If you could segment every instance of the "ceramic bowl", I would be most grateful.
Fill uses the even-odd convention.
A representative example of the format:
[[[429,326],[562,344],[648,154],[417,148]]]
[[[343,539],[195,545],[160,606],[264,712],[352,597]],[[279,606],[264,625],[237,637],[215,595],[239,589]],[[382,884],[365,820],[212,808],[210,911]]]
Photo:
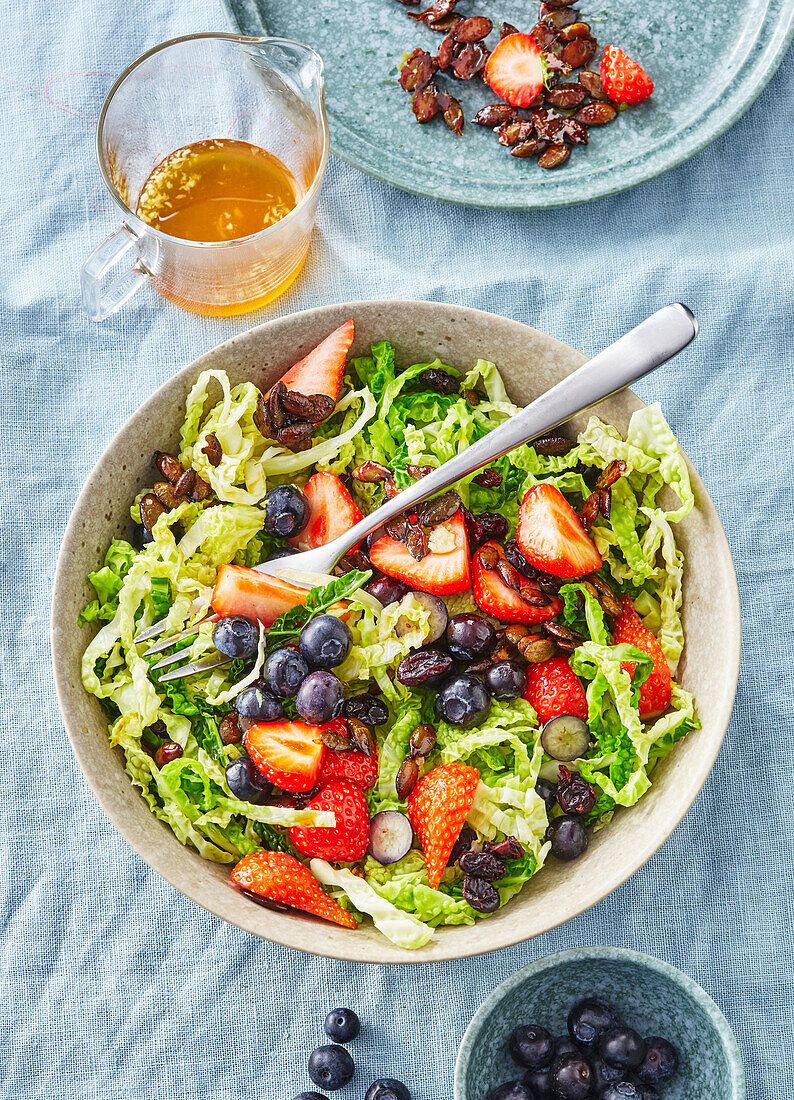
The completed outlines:
[[[272,320],[223,344],[180,371],[151,396],[121,429],[93,470],[75,506],[64,538],[55,579],[52,626],[56,684],[64,722],[81,768],[107,815],[138,854],[181,892],[219,916],[255,934],[292,947],[328,956],[371,962],[419,962],[471,956],[528,939],[566,921],[601,900],[648,860],[682,819],[705,781],[719,750],[732,709],[738,674],[740,631],[739,601],[734,568],[720,519],[697,473],[690,468],[696,506],[677,531],[687,562],[683,618],[687,641],[678,676],[696,698],[703,728],[689,735],[656,769],[652,788],[633,810],[617,814],[612,824],[593,838],[586,858],[573,865],[551,862],[505,910],[472,926],[441,928],[428,946],[413,952],[395,947],[368,925],[354,933],[298,915],[268,911],[240,897],[229,885],[229,868],[208,862],[180,844],[169,829],[154,818],[124,772],[121,751],[110,747],[102,707],[82,689],[79,665],[92,628],[76,629],[78,612],[92,596],[86,578],[102,559],[112,538],[130,534],[129,504],[141,487],[151,483],[153,449],[176,450],[187,392],[201,369],[225,368],[234,383],[249,378],[264,389],[346,318],[354,317],[357,329],[352,354],[362,354],[373,340],[387,338],[395,344],[399,366],[438,357],[466,370],[484,355],[496,360],[515,403],[524,404],[579,366],[586,357],[557,339],[514,321],[458,306],[416,301],[378,301],[332,305]],[[631,413],[643,403],[626,391],[600,406],[600,415],[624,432]],[[587,419],[581,416],[573,424],[578,431]]]
[[[523,1072],[512,1060],[506,1045],[512,1029],[521,1024],[538,1023],[555,1035],[566,1035],[566,1016],[573,1003],[586,996],[599,996],[613,1003],[629,1025],[644,1035],[661,1035],[677,1045],[681,1058],[678,1075],[663,1086],[664,1100],[744,1100],[746,1095],[743,1069],[737,1042],[722,1012],[704,990],[681,971],[663,961],[641,953],[610,947],[589,947],[565,951],[541,959],[516,972],[494,990],[477,1011],[467,1029],[460,1046],[455,1071],[454,1100],[485,1100],[495,1085],[521,1077]]]

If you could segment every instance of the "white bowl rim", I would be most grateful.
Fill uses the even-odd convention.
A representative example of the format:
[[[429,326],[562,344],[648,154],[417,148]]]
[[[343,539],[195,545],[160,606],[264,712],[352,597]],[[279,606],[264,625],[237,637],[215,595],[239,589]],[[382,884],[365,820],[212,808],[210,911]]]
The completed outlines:
[[[513,973],[493,990],[479,1006],[466,1029],[460,1043],[455,1066],[453,1092],[454,1100],[467,1100],[464,1091],[464,1076],[476,1036],[493,1009],[518,986],[535,976],[563,964],[591,959],[612,960],[631,963],[659,973],[681,987],[699,1005],[709,1018],[727,1051],[731,1075],[732,1095],[719,1100],[746,1100],[746,1084],[741,1055],[736,1037],[723,1012],[709,994],[684,971],[657,957],[625,948],[595,945],[568,949],[540,958]]]

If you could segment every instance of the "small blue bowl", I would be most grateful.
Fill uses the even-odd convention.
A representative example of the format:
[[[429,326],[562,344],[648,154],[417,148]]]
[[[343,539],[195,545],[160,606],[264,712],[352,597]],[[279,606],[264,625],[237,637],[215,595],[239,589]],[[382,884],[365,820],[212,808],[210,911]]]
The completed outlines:
[[[555,1035],[566,1034],[566,1016],[573,1003],[588,995],[599,996],[614,1003],[629,1025],[645,1035],[662,1035],[678,1047],[682,1061],[677,1076],[663,1086],[663,1100],[746,1100],[745,1080],[737,1042],[723,1014],[704,990],[679,970],[662,961],[641,953],[610,947],[586,947],[549,955],[514,973],[491,994],[476,1012],[462,1039],[456,1063],[454,1086],[454,1100],[486,1100],[491,1090],[500,1083],[521,1078],[524,1071],[513,1063],[506,1046],[511,1031],[520,1024],[539,1023]]]

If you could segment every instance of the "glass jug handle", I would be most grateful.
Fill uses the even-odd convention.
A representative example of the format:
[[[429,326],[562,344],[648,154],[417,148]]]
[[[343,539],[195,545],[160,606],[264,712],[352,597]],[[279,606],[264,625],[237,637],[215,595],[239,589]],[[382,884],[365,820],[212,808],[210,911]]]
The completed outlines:
[[[81,294],[83,307],[90,320],[100,321],[112,315],[136,293],[151,275],[140,256],[142,239],[125,223],[103,241],[91,254],[82,265],[80,273]],[[107,286],[102,286],[108,272],[126,258],[132,252],[133,261],[130,266],[114,276]]]

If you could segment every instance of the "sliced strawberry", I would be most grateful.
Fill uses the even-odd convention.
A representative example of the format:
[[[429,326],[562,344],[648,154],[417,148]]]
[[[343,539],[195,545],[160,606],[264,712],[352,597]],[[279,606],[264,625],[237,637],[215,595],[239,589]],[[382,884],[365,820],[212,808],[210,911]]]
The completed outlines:
[[[602,560],[593,542],[582,525],[575,511],[556,487],[548,484],[536,484],[527,491],[519,509],[517,540],[522,553],[534,567],[559,577],[572,578],[581,576],[600,568]]]
[[[571,669],[568,658],[563,655],[535,664],[530,664],[528,668],[528,683],[522,697],[531,703],[538,715],[539,721],[544,724],[553,718],[564,714],[573,715],[584,720],[588,717],[587,701],[584,689],[578,678]]]
[[[260,851],[242,858],[232,871],[231,881],[240,888],[277,903],[287,905],[310,913],[349,928],[357,928],[357,922],[348,912],[326,894],[318,881],[305,866],[292,856],[282,852]]]
[[[321,739],[322,729],[300,721],[278,720],[254,724],[244,733],[244,745],[255,765],[269,781],[284,791],[299,792],[310,790],[317,784],[325,749]]]
[[[408,817],[423,848],[430,886],[434,888],[438,887],[453,847],[459,835],[473,802],[479,779],[478,769],[454,762],[437,766],[420,779],[407,801]]]
[[[359,751],[336,752],[329,750],[325,751],[317,785],[322,787],[334,780],[341,779],[349,780],[365,791],[373,787],[378,777],[378,757],[374,739],[371,739],[372,749],[370,757]],[[348,736],[345,720],[336,719],[324,726],[343,736]]]
[[[412,555],[405,544],[386,536],[373,543],[370,552],[370,560],[375,567],[387,575],[406,582],[414,588],[440,596],[466,591],[471,587],[471,574],[468,539],[462,512],[458,511],[448,520],[434,528],[429,539],[444,549],[430,552],[418,562]],[[444,542],[449,542],[449,548],[443,546]]]
[[[621,49],[613,45],[609,45],[605,48],[600,67],[600,78],[603,90],[613,102],[631,105],[636,105],[647,99],[654,90],[653,82],[646,72]]]
[[[489,56],[485,69],[485,79],[495,93],[515,107],[528,107],[538,96],[544,88],[545,70],[541,49],[530,34],[516,33],[503,38]]]
[[[370,821],[367,801],[360,787],[348,780],[333,780],[308,803],[308,809],[333,811],[337,820],[333,827],[292,827],[289,831],[290,840],[298,852],[308,857],[343,862],[353,862],[363,858],[369,843]]]
[[[354,323],[352,319],[340,326],[282,376],[281,380],[289,390],[294,390],[304,395],[325,394],[336,401],[339,393],[347,355],[354,337]]]
[[[656,637],[643,623],[629,596],[622,599],[623,613],[614,620],[613,644],[627,643],[636,647],[653,659],[653,668],[650,675],[640,687],[639,712],[641,718],[648,719],[656,716],[668,709],[671,703],[671,675],[665,655]],[[635,662],[624,662],[621,666],[631,677],[635,667]]]
[[[564,606],[561,598],[544,596],[538,584],[522,577],[520,587],[538,601],[549,600],[544,606],[537,606],[530,602],[503,580],[496,568],[485,568],[482,562],[483,550],[488,554],[487,548],[498,554],[501,560],[506,560],[503,549],[499,543],[492,541],[486,543],[476,552],[472,564],[472,590],[475,601],[481,610],[505,622],[533,624],[549,620],[558,615]]]
[[[264,627],[270,626],[278,616],[294,607],[305,603],[307,590],[247,567],[225,564],[220,566],[211,599],[211,605],[214,611],[223,617],[239,615],[260,621]]]
[[[309,519],[303,531],[289,542],[300,550],[306,550],[325,545],[350,529],[363,518],[362,513],[353,500],[348,490],[336,475],[326,472],[316,472],[309,480],[303,490],[310,507]]]

